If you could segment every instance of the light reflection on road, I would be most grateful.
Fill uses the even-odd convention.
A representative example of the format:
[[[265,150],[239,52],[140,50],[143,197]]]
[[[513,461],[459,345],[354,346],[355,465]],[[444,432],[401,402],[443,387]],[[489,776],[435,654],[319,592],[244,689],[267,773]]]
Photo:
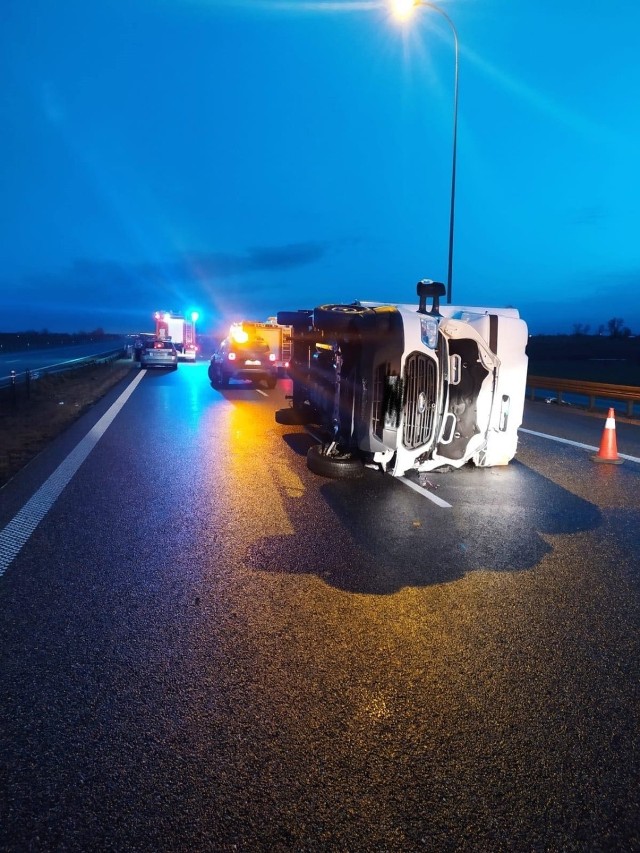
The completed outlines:
[[[248,545],[266,536],[292,535],[296,533],[283,504],[282,493],[289,497],[301,498],[304,493],[304,484],[285,461],[274,458],[272,434],[272,412],[249,402],[235,402],[231,411],[229,420],[230,480],[235,486],[229,498],[235,517],[242,520],[244,541]]]

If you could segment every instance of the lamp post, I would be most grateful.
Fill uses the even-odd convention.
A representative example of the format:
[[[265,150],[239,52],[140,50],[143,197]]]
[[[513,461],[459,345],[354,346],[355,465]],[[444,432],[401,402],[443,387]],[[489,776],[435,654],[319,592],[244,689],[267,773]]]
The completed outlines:
[[[448,14],[440,7],[426,0],[393,0],[393,6],[396,17],[403,19],[408,18],[415,8],[425,7],[439,14],[448,24],[452,32],[454,41],[455,61],[453,119],[452,168],[450,204],[449,239],[447,281],[447,303],[451,304],[452,299],[453,256],[454,240],[455,206],[457,146],[458,85],[459,69],[459,51],[457,30]]]

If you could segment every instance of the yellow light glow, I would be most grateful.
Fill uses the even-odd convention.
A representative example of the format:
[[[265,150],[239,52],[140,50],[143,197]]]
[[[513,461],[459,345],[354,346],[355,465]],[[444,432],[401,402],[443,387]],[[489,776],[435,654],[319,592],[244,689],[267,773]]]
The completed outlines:
[[[244,547],[249,547],[255,543],[268,541],[269,537],[292,536],[298,533],[289,517],[287,499],[303,497],[304,485],[288,464],[274,460],[268,449],[270,441],[271,420],[256,414],[254,405],[244,402],[237,402],[231,407],[228,423],[230,452],[227,459],[230,478],[233,484],[226,499],[231,510],[231,517],[237,519],[243,532]]]
[[[408,20],[414,12],[416,4],[415,0],[391,0],[391,6],[392,12],[395,18],[401,21]]]
[[[247,332],[243,328],[241,324],[233,324],[230,329],[230,336],[235,342],[240,343],[244,343],[248,340],[249,336]]]

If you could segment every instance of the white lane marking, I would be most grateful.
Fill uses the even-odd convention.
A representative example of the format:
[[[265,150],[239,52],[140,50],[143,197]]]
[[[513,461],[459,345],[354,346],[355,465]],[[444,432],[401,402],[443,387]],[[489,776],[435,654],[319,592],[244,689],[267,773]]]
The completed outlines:
[[[256,388],[255,390],[260,394],[266,397],[270,396],[264,390]]]
[[[397,478],[406,485],[431,501],[438,506],[444,508],[452,508],[452,505],[437,496],[413,481],[403,476]]]
[[[452,508],[452,505],[435,495],[434,494],[413,481],[401,476],[401,477],[396,478],[412,489],[428,499],[438,506],[445,508]],[[321,443],[321,439],[309,429],[306,430],[310,435]]]
[[[520,432],[554,441],[587,450],[592,451],[598,451],[600,447],[593,446],[578,442],[543,433],[523,428],[519,428],[519,432]],[[640,463],[640,458],[625,454],[619,453],[618,455],[622,458],[633,462]]]
[[[0,533],[0,576],[2,576],[10,564],[30,537],[84,461],[120,411],[146,373],[142,368],[134,379],[107,411],[23,507]]]

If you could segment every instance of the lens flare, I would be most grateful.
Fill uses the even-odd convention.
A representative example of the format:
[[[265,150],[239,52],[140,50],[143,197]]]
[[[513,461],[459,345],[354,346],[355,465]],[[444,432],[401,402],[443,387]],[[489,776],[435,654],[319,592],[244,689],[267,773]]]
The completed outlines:
[[[245,343],[249,340],[249,336],[246,330],[244,330],[241,324],[233,324],[230,328],[230,336],[235,342],[240,343]]]
[[[391,6],[392,12],[395,18],[401,21],[404,21],[410,18],[415,9],[415,0],[391,0]]]

